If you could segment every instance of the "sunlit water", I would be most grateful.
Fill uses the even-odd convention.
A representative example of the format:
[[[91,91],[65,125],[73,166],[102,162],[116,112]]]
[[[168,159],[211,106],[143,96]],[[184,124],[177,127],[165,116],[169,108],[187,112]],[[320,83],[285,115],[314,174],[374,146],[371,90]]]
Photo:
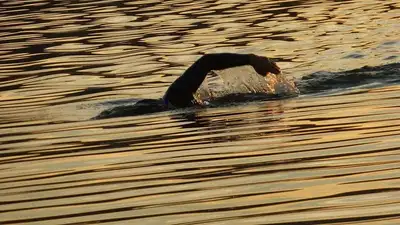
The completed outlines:
[[[400,38],[400,5],[397,0],[381,1],[252,1],[230,0],[209,1],[177,0],[87,1],[0,0],[0,224],[244,224],[400,224]],[[216,52],[254,53],[271,57],[282,67],[285,77],[293,79],[301,94],[287,95],[280,78],[255,76],[247,67],[212,73],[198,94],[203,97],[230,95],[238,92],[254,94],[245,101],[232,101],[215,107],[175,110],[146,115],[90,120],[102,111],[116,106],[131,105],[141,98],[160,98],[173,80],[202,54]]]

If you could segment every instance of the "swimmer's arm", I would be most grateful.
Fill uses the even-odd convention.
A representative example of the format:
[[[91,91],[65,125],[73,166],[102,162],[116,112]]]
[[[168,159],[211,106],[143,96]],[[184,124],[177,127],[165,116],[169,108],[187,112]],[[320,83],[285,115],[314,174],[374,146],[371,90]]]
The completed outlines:
[[[192,65],[178,78],[172,83],[164,97],[164,101],[169,102],[178,107],[188,106],[193,99],[193,95],[198,89],[208,73],[212,70],[221,70],[239,66],[250,65],[261,75],[265,76],[268,72],[279,73],[280,71],[279,67],[274,63],[270,61],[267,57],[258,56],[253,54],[218,53],[220,54],[208,54],[203,56]]]
[[[218,54],[208,54],[203,56],[199,59],[191,66],[185,71],[183,75],[178,78],[170,87],[175,87],[180,89],[184,89],[192,94],[196,92],[199,87],[204,80],[207,74],[212,70],[221,70],[225,69],[239,66],[250,65],[254,67],[259,74],[261,71],[257,71],[256,66],[257,68],[256,62],[261,64],[260,59],[266,60],[266,57],[260,57],[253,54],[246,54],[224,53],[220,53]]]

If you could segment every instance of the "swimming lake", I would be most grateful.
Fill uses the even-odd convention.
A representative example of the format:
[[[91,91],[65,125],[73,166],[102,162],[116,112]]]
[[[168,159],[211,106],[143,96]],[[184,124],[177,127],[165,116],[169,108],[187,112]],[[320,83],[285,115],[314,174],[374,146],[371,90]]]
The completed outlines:
[[[277,224],[400,224],[400,2],[396,0],[310,0],[306,1],[294,0],[98,0],[0,0],[0,224],[62,224],[66,225],[89,224],[166,224],[170,225]],[[297,97],[259,100],[223,105],[219,107],[174,110],[146,115],[90,120],[104,110],[119,105],[128,105],[142,98],[160,98],[172,82],[202,54],[219,52],[254,53],[273,58],[288,77],[293,77],[301,92]]]

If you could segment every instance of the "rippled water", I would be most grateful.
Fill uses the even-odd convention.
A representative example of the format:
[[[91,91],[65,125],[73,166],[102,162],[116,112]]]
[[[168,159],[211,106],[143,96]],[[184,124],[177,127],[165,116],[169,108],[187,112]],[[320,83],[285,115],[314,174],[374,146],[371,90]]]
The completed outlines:
[[[0,0],[0,224],[294,224],[400,224],[400,62],[400,13],[398,0],[332,1],[260,1],[222,0],[217,1],[169,0],[105,0],[101,1],[85,0],[56,1],[32,0]],[[274,58],[288,76],[294,77],[301,93],[298,97],[279,99],[262,99],[210,108],[177,110],[146,115],[95,120],[89,119],[110,107],[133,104],[139,98],[160,98],[171,82],[202,54],[215,52],[256,53]]]

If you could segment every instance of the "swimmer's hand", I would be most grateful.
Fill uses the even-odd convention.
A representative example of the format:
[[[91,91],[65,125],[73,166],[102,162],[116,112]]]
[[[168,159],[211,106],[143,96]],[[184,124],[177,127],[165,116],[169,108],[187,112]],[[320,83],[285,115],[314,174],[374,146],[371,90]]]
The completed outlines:
[[[277,66],[277,64],[271,61],[270,60],[269,58],[252,54],[250,56],[250,63],[256,72],[262,76],[266,76],[270,73],[276,74],[280,74],[281,73],[281,69]]]

